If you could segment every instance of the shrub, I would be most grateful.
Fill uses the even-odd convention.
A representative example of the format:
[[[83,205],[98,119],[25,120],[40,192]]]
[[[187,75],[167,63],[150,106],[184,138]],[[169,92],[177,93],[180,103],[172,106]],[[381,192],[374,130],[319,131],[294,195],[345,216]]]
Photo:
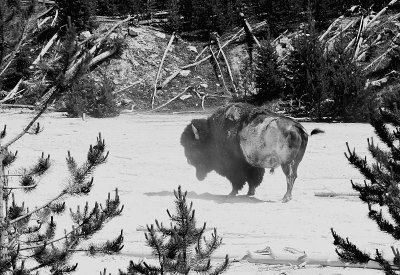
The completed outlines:
[[[261,105],[267,102],[281,97],[284,86],[283,75],[277,61],[278,57],[274,49],[268,41],[259,52],[255,62],[256,63],[255,72],[255,86],[256,90],[254,94],[249,95],[245,95],[245,101],[257,105]]]
[[[78,117],[85,113],[93,117],[110,117],[118,115],[119,111],[116,102],[114,94],[113,96],[114,86],[112,80],[103,73],[101,73],[101,79],[100,84],[90,77],[84,77],[75,85],[70,89],[66,96],[66,110],[69,116],[74,117]]]
[[[287,65],[288,71],[287,70],[286,80],[289,86],[288,95],[302,102],[309,111],[310,115],[314,117],[322,118],[322,102],[327,99],[324,93],[328,88],[325,79],[324,69],[326,68],[326,61],[324,57],[324,52],[323,45],[319,42],[315,31],[311,31],[311,34],[303,34],[294,39],[292,47],[294,48],[289,57]]]
[[[333,117],[341,117],[345,120],[367,120],[369,115],[370,106],[374,101],[372,90],[365,88],[366,78],[360,67],[352,60],[353,58],[351,52],[344,52],[344,46],[338,44],[332,51],[327,54],[325,78],[327,82],[327,90],[324,92],[328,98],[332,99],[332,106],[327,110],[326,115]]]
[[[366,120],[368,117],[369,110],[374,100],[371,92],[365,89],[366,78],[361,69],[353,60],[351,52],[345,52],[344,46],[339,42],[329,52],[325,52],[325,47],[319,40],[311,23],[310,34],[303,34],[296,38],[293,43],[293,50],[290,55],[287,62],[287,70],[285,78],[289,88],[286,91],[286,95],[302,103],[307,111],[309,116],[320,119],[324,117],[335,118],[339,118],[343,120]]]

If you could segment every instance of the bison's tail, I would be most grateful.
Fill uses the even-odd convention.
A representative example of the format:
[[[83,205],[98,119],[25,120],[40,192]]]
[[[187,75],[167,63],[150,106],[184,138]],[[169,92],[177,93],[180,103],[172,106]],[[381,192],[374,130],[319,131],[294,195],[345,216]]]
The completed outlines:
[[[310,135],[312,135],[310,136],[317,134],[324,133],[326,132],[318,128],[316,128],[312,130]]]

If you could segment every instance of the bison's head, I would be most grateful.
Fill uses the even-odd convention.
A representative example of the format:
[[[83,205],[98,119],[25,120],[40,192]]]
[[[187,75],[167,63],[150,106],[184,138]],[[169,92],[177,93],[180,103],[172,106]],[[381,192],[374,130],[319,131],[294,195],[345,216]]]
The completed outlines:
[[[184,148],[184,152],[187,159],[188,163],[196,168],[196,176],[200,181],[205,179],[208,173],[214,169],[212,169],[211,160],[212,162],[210,151],[209,130],[208,123],[206,119],[193,119],[191,124],[187,125],[181,136],[181,144]]]

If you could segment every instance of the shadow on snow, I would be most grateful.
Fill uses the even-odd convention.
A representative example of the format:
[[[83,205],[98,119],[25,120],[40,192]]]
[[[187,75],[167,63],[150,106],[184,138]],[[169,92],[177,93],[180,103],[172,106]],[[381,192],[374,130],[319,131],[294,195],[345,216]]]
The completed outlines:
[[[274,203],[276,201],[266,200],[261,200],[254,197],[252,197],[245,195],[232,196],[228,195],[217,195],[209,193],[206,193],[198,194],[195,192],[188,192],[187,194],[187,198],[192,199],[200,199],[204,200],[213,201],[217,203],[266,203],[266,202],[270,203]],[[144,193],[144,195],[149,196],[169,196],[173,197],[174,193],[170,191],[161,191],[159,192],[150,192]]]

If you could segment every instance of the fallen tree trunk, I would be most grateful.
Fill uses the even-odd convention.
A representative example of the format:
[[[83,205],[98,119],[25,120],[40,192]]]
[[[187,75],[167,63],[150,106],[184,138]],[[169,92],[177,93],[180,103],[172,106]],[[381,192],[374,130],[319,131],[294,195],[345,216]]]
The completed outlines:
[[[165,103],[155,108],[148,111],[149,112],[155,111],[162,108],[166,106],[172,102],[186,93],[187,91],[191,86],[189,86],[185,88],[183,92],[180,93]]]
[[[328,192],[315,192],[314,195],[318,197],[358,197],[359,195],[360,194],[354,193],[346,193]]]
[[[299,256],[295,254],[289,254],[287,253],[283,254],[263,255],[249,252],[241,259],[253,263],[271,265],[287,265],[302,266],[311,265],[328,267],[339,267],[354,268],[373,269],[382,270],[382,267],[378,263],[369,261],[367,264],[350,264],[344,263],[337,258],[332,259],[323,257],[317,258],[308,258],[306,254]]]
[[[157,72],[155,81],[154,86],[154,91],[152,97],[151,104],[151,108],[153,109],[155,101],[155,99],[158,87],[158,78],[160,77],[162,66],[169,49],[170,49],[175,38],[175,33],[173,33],[165,50],[162,58]]]

